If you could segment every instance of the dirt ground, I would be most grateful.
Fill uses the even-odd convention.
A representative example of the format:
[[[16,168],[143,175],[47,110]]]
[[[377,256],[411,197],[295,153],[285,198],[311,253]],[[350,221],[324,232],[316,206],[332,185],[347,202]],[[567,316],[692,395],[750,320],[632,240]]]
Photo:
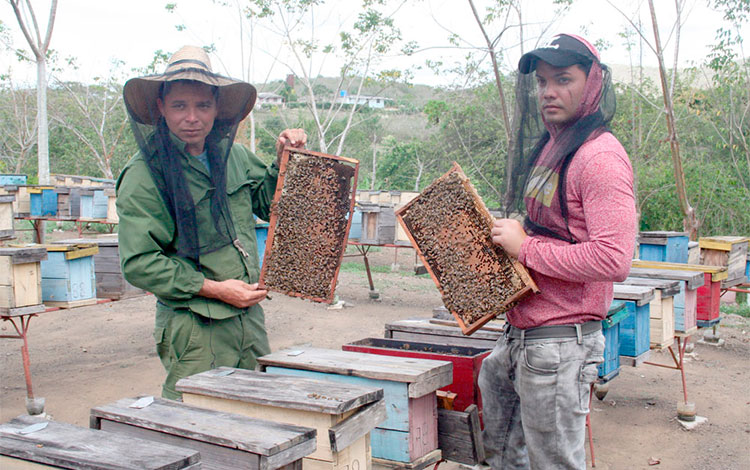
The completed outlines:
[[[676,405],[683,398],[679,371],[645,365],[623,369],[619,377],[612,381],[604,401],[594,400],[591,417],[597,469],[750,469],[750,321],[733,315],[723,319],[719,333],[726,343],[721,347],[697,343],[686,359],[687,386],[690,401],[695,402],[698,415],[707,418],[707,422],[692,430],[685,430],[676,419]],[[148,295],[86,307],[44,313],[31,320],[29,338],[34,395],[46,398],[46,412],[56,420],[88,427],[90,407],[141,394],[159,395],[164,373],[154,349],[152,334],[155,297]],[[414,253],[411,249],[386,249],[370,255],[371,265],[389,267],[397,260],[401,270],[393,272],[386,268],[374,273],[374,282],[381,295],[379,303],[368,299],[367,279],[363,270],[347,269],[341,271],[337,294],[351,306],[334,311],[323,305],[275,294],[272,300],[265,301],[266,323],[273,350],[301,345],[338,349],[344,343],[368,337],[383,337],[384,323],[412,317],[430,317],[434,308],[442,303],[431,278],[413,275]],[[3,339],[0,343],[0,420],[4,422],[25,412],[25,390],[19,340]],[[651,359],[667,364],[672,360],[668,354],[654,353]],[[0,336],[13,333],[12,324],[4,321],[0,326]],[[344,263],[361,263],[361,257],[346,258]],[[649,460],[661,462],[652,467]]]

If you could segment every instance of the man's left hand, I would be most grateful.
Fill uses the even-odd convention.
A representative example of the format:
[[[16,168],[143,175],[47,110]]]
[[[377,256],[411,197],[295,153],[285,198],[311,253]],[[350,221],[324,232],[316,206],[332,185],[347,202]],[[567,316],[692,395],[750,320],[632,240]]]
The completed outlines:
[[[287,129],[281,132],[276,142],[277,160],[277,164],[280,164],[282,154],[285,146],[290,146],[296,148],[304,148],[307,140],[307,136],[304,129]]]
[[[498,219],[494,221],[491,231],[492,240],[494,244],[499,245],[505,250],[507,254],[517,259],[520,253],[521,247],[527,235],[519,221],[512,219]]]

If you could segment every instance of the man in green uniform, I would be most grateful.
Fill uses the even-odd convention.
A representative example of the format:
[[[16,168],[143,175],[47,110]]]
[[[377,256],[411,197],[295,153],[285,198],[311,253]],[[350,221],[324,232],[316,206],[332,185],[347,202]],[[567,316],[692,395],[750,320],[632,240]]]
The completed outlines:
[[[181,378],[219,366],[254,369],[256,358],[270,352],[260,301],[266,297],[266,291],[258,288],[259,266],[253,214],[267,221],[279,171],[278,160],[268,167],[245,147],[233,142],[238,123],[251,111],[257,97],[253,85],[212,73],[207,53],[199,47],[185,46],[171,57],[164,73],[131,79],[124,85],[124,99],[140,152],[126,165],[117,182],[117,206],[119,218],[119,246],[122,271],[129,283],[156,294],[157,299],[154,335],[159,356],[167,372],[162,394],[166,398],[181,399],[174,385]],[[307,137],[302,129],[287,129],[280,134],[276,144],[278,157],[286,144],[303,149]]]

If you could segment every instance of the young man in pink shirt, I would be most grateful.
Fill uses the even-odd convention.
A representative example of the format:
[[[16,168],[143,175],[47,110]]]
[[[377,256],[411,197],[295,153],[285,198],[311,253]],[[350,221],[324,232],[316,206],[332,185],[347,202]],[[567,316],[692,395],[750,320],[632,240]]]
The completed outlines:
[[[479,379],[483,399],[484,441],[492,469],[585,469],[585,420],[589,410],[590,385],[597,377],[597,364],[603,361],[604,341],[600,325],[612,300],[613,281],[623,280],[629,272],[636,234],[636,219],[632,168],[624,148],[606,127],[614,112],[614,96],[607,67],[601,64],[597,50],[582,38],[564,34],[556,36],[550,44],[525,54],[520,60],[517,96],[521,112],[517,126],[519,137],[514,154],[517,202],[525,207],[526,217],[523,224],[513,219],[497,219],[492,230],[493,240],[527,267],[541,292],[524,299],[507,314],[508,327],[491,354],[483,363]],[[529,93],[525,84],[534,79],[537,93]],[[534,127],[540,117],[544,126]]]

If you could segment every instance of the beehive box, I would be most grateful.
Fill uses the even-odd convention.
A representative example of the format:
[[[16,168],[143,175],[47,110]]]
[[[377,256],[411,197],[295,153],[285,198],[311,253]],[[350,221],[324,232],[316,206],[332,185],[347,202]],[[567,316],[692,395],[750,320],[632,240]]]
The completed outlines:
[[[202,469],[228,470],[245,469],[249,470],[302,469],[302,458],[312,453],[316,447],[316,429],[281,423],[200,408],[175,401],[150,397],[122,399],[114,403],[93,408],[90,417],[90,427],[119,434],[172,445],[200,452]],[[153,401],[144,406],[138,400]]]
[[[0,195],[0,240],[14,238],[15,234],[14,227],[14,219],[13,204],[15,200],[15,195]]]
[[[361,214],[361,233],[359,239],[362,244],[383,245],[394,244],[396,235],[396,219],[393,205],[389,204],[360,202],[358,206],[358,210]]]
[[[105,193],[106,189],[95,189],[93,197],[93,208],[92,217],[95,219],[107,219],[108,215],[109,203],[109,198]]]
[[[493,349],[497,341],[502,335],[503,328],[498,326],[486,326],[467,337],[459,327],[435,322],[429,318],[414,319],[400,320],[385,324],[385,338],[429,343],[434,344],[472,347],[479,349]]]
[[[727,288],[732,281],[745,277],[746,263],[748,255],[748,243],[749,239],[746,237],[718,236],[716,237],[699,237],[700,255],[701,255],[700,264],[715,266],[723,266],[727,267],[727,280],[722,282],[721,288]]]
[[[440,389],[457,394],[453,403],[453,410],[463,411],[472,404],[476,405],[480,414],[482,409],[480,390],[477,381],[482,362],[492,351],[485,349],[480,349],[464,346],[450,346],[420,342],[378,338],[367,338],[342,345],[343,351],[352,351],[371,354],[449,361],[453,364],[453,378],[452,383]]]
[[[38,186],[27,188],[30,196],[30,215],[34,217],[54,217],[57,213],[57,194],[53,187]]]
[[[688,263],[688,257],[689,240],[687,232],[661,231],[653,231],[649,232],[640,232],[638,239],[640,259],[644,260],[653,261],[677,263]]]
[[[611,304],[606,317],[602,322],[602,332],[605,338],[604,361],[598,365],[598,375],[600,384],[608,382],[619,375],[621,369],[620,356],[620,323],[631,314],[624,301],[614,300]]]
[[[106,221],[110,223],[119,223],[119,217],[117,213],[116,202],[116,190],[113,188],[104,189],[103,193],[107,198]]]
[[[492,243],[491,232],[493,218],[458,164],[454,163],[454,167],[427,187],[420,195],[398,210],[396,214],[431,276],[441,292],[444,305],[454,316],[465,334],[471,334],[492,319],[508,310],[522,297],[538,290],[525,268],[516,260],[508,256],[502,248]]]
[[[262,288],[316,301],[332,303],[337,277],[346,246],[355,201],[358,164],[357,160],[287,147],[283,152],[278,181],[271,210],[268,237],[259,282]]]
[[[326,349],[306,348],[292,351],[280,351],[258,358],[260,368],[270,373],[338,382],[347,384],[364,385],[383,389],[388,418],[372,432],[372,457],[392,462],[411,463],[437,450],[437,407],[436,390],[452,383],[452,363],[445,361],[394,357]]]
[[[369,386],[344,384],[230,368],[219,368],[178,380],[175,388],[183,394],[184,403],[208,409],[313,428],[317,431],[317,449],[303,460],[303,469],[308,470],[334,470],[369,469],[371,464],[370,431],[386,416],[382,389]]]
[[[76,220],[80,215],[80,191],[78,188],[64,187],[56,187],[55,191],[57,194],[57,218],[62,219],[67,219]]]
[[[16,315],[43,311],[40,261],[47,259],[47,251],[42,247],[15,248],[9,247],[0,247],[0,315]]]
[[[53,244],[72,245],[94,245],[98,246],[98,252],[93,255],[93,262],[95,274],[96,297],[103,299],[121,299],[139,295],[143,295],[147,292],[127,282],[122,274],[119,256],[119,243],[118,236],[108,236],[99,238],[82,238],[59,240]]]
[[[660,350],[673,346],[675,329],[674,322],[674,297],[680,293],[680,282],[675,280],[641,278],[633,277],[629,277],[621,284],[651,287],[654,289],[654,298],[650,304],[650,348]]]
[[[673,301],[675,319],[674,323],[675,333],[689,335],[697,331],[697,289],[704,285],[704,273],[699,271],[633,267],[630,271],[630,277],[672,280],[676,280],[680,282],[680,292],[674,296]]]
[[[96,282],[93,256],[98,253],[98,245],[85,243],[83,244],[70,244],[44,245],[48,252],[47,260],[41,262],[42,290],[42,299],[45,305],[66,308],[92,304],[96,302]]]
[[[37,417],[22,415],[0,426],[0,469],[48,469],[127,470],[197,470],[201,468],[200,454],[196,451],[107,432],[84,428],[60,422],[50,421]],[[32,425],[42,429],[33,430]]]
[[[12,174],[4,173],[0,175],[0,186],[4,186],[11,185],[9,186],[27,185],[27,175],[23,174]]]
[[[79,212],[81,220],[90,220],[94,218],[94,191],[91,189],[80,189],[80,208]]]
[[[621,356],[626,356],[632,358],[638,363],[645,359],[644,355],[650,351],[650,303],[655,296],[653,287],[614,284],[614,299],[625,301],[626,307],[630,313],[620,324],[620,346],[619,351]]]

